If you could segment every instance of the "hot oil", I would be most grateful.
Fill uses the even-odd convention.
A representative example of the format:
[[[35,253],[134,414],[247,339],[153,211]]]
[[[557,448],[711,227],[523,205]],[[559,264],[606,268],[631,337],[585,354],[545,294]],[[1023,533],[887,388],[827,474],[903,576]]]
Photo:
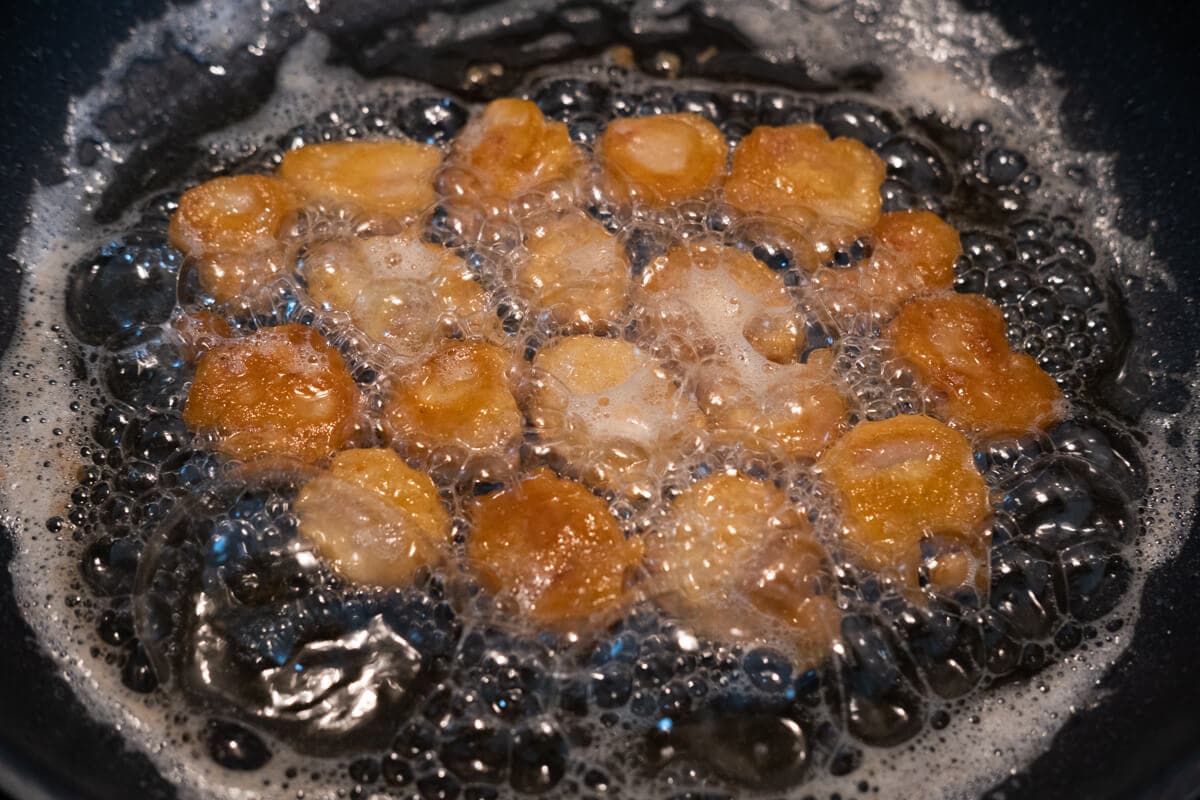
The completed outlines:
[[[715,763],[725,785],[771,790],[808,776],[794,796],[877,791],[889,795],[971,796],[1034,756],[1125,647],[1146,571],[1170,558],[1191,518],[1193,455],[1166,442],[1170,417],[1146,410],[1135,433],[1099,413],[1109,444],[1089,424],[992,446],[978,456],[1000,511],[995,544],[1014,579],[992,587],[1009,598],[1027,644],[988,643],[988,680],[1006,685],[974,691],[894,638],[901,627],[918,642],[923,626],[954,620],[854,617],[835,662],[853,678],[900,672],[874,711],[902,708],[914,725],[848,720],[839,682],[794,665],[775,648],[717,649],[641,608],[597,640],[574,643],[526,637],[490,617],[485,599],[454,596],[453,582],[436,575],[422,592],[382,594],[346,591],[300,542],[289,504],[303,475],[287,472],[250,482],[192,445],[177,416],[189,377],[170,328],[121,334],[108,348],[74,342],[65,313],[67,269],[93,258],[97,244],[145,227],[146,246],[117,248],[106,258],[138,261],[138,299],[159,297],[181,266],[151,238],[163,231],[170,198],[149,201],[106,228],[87,216],[108,179],[104,165],[72,168],[68,183],[38,191],[19,257],[28,270],[22,324],[5,364],[8,430],[6,517],[18,540],[14,576],[22,609],[79,693],[192,794],[332,796],[356,783],[385,796],[437,793],[462,784],[587,796],[614,790],[648,798],[714,781],[701,764]],[[777,89],[629,75],[594,61],[546,68],[521,85],[549,111],[565,111],[578,141],[590,142],[603,109],[574,114],[592,83],[642,113],[726,104],[718,119],[735,139],[749,119],[776,124],[815,118],[834,132],[874,136],[891,168],[884,209],[929,202],[965,233],[959,288],[985,293],[1006,308],[1010,342],[1039,357],[1071,395],[1077,415],[1090,405],[1088,381],[1111,366],[1121,339],[1105,285],[1110,276],[1164,281],[1142,244],[1117,237],[1105,165],[1067,149],[1059,135],[1047,75],[1007,94],[986,86],[985,57],[1008,43],[984,18],[931,3],[911,8],[841,9],[784,22],[754,4],[723,13],[770,54],[797,52],[835,68],[866,42],[885,50],[886,77],[875,96],[838,95],[867,109]],[[314,32],[287,54],[272,98],[253,117],[204,139],[212,163],[264,171],[295,141],[405,132],[403,109],[445,93],[402,79],[367,80],[325,62],[328,43]],[[865,419],[923,410],[926,397],[896,374],[887,346],[865,318],[826,332],[810,316],[809,347],[831,344],[835,371]],[[775,479],[826,533],[835,525],[828,497],[806,470],[704,443],[682,452],[643,497],[670,496],[695,479],[732,466]],[[1117,607],[1057,609],[1050,565],[1021,542],[1005,542],[1003,525],[1030,530],[1052,550],[1079,525],[1119,527],[1100,538],[1125,544],[1073,546],[1073,564],[1110,566],[1124,592]],[[297,285],[286,279],[265,289],[263,303],[234,321],[244,330],[292,319],[316,325],[344,352],[362,386],[381,385],[396,356],[356,334],[346,317],[313,308]],[[1022,209],[972,223],[972,203],[941,192],[955,161],[926,140],[937,132],[975,131],[986,202]],[[202,6],[139,31],[113,63],[125,63],[162,27],[184,31],[200,52],[219,53],[243,25],[260,26],[258,8],[209,17]],[[720,226],[721,208],[707,207],[634,224],[612,215],[638,270],[677,232]],[[536,315],[508,314],[505,334],[536,348],[547,332]],[[288,676],[298,663],[336,686],[316,704],[302,701],[307,685]],[[104,98],[81,97],[67,137],[82,142]],[[370,686],[387,677],[398,690],[372,697],[337,679],[353,670]],[[440,483],[461,535],[464,492],[451,474]],[[637,499],[615,501],[631,531],[655,514]],[[312,219],[298,237],[354,229],[355,219]],[[769,244],[756,253],[797,285],[805,279]],[[507,310],[484,259],[472,262],[498,311]],[[173,639],[172,607],[192,615],[192,639]],[[930,111],[952,121],[944,130],[900,122]],[[457,121],[455,106],[432,103],[418,118]],[[1124,299],[1135,324],[1154,310],[1132,293]],[[869,611],[877,590],[859,585],[854,608]],[[454,22],[436,17],[427,35],[454,35]],[[1074,183],[1080,163],[1092,164],[1094,187]],[[222,709],[201,714],[175,688]],[[759,762],[727,744],[730,738],[753,745]],[[458,23],[489,25],[505,8]],[[655,12],[639,7],[633,15],[653,28]],[[162,320],[162,309],[140,307],[137,316]],[[777,711],[796,700],[801,709],[785,719]],[[263,712],[248,725],[234,709]],[[127,146],[109,141],[101,149],[119,156]],[[412,683],[422,667],[439,680]],[[1048,324],[1066,313],[1079,327]],[[898,43],[915,38],[927,57]],[[406,719],[393,740],[391,715]],[[214,527],[188,526],[184,512]],[[357,703],[367,721],[346,714]]]

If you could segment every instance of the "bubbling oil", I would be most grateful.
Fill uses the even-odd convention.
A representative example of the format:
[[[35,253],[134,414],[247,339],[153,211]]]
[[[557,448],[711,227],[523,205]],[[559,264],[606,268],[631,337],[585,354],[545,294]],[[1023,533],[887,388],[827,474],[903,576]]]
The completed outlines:
[[[295,144],[372,135],[409,135],[444,146],[472,106],[408,79],[365,79],[326,62],[328,42],[312,33],[286,55],[274,94],[254,116],[206,138],[210,159],[165,194],[133,205],[110,227],[87,218],[107,180],[103,168],[73,168],[68,184],[39,191],[20,257],[31,272],[21,332],[5,363],[29,395],[5,392],[16,443],[4,460],[13,482],[5,513],[18,541],[14,575],[25,614],[96,713],[121,725],[187,793],[241,796],[495,796],[531,793],[576,796],[759,792],[971,796],[1031,757],[1124,646],[1143,575],[1173,549],[1191,511],[1153,512],[1155,497],[1193,497],[1184,453],[1154,439],[1163,421],[1147,414],[1140,426],[1153,443],[1139,449],[1123,426],[1093,404],[1093,381],[1117,360],[1120,340],[1104,269],[1146,270],[1145,252],[1111,233],[1098,209],[1113,198],[1070,185],[1066,167],[1080,159],[1051,135],[1032,146],[1018,134],[1019,108],[1032,108],[1055,131],[1047,83],[1018,98],[985,88],[980,42],[1006,46],[986,20],[927,2],[858,22],[847,8],[780,23],[754,3],[721,13],[771,55],[798,49],[816,63],[837,68],[850,44],[881,44],[896,59],[878,96],[816,96],[776,87],[654,77],[598,59],[533,70],[513,89],[568,123],[574,140],[589,146],[608,115],[693,111],[708,117],[734,142],[753,125],[813,120],[875,147],[889,165],[884,210],[930,206],[964,232],[956,288],[986,294],[1004,309],[1010,344],[1037,357],[1073,400],[1071,419],[1046,433],[989,442],[975,451],[995,508],[990,598],[944,597],[926,605],[908,603],[848,563],[831,566],[843,615],[833,658],[819,668],[794,658],[771,636],[749,648],[711,640],[641,604],[595,638],[536,636],[508,623],[485,596],[436,570],[411,591],[374,592],[347,586],[299,538],[294,500],[310,468],[290,467],[247,477],[181,424],[194,339],[170,318],[180,269],[185,304],[207,305],[163,237],[175,193],[214,168],[266,172]],[[720,204],[699,202],[668,213],[592,206],[639,274],[679,236],[706,232],[759,258],[802,298],[806,361],[824,349],[847,408],[846,424],[926,410],[932,400],[896,363],[871,314],[832,322],[822,313],[785,243],[740,228]],[[646,530],[696,481],[731,473],[771,482],[828,540],[838,524],[829,490],[805,465],[782,461],[719,431],[679,446],[630,492],[599,484],[630,534]],[[505,279],[527,236],[519,206],[477,247],[437,216],[426,237],[460,250],[508,344],[516,394],[533,393],[544,376],[523,369],[570,316],[508,294]],[[303,282],[286,274],[262,287],[229,322],[237,335],[291,321],[313,326],[341,352],[363,394],[382,404],[389,375],[401,374],[435,345],[419,339],[394,348],[312,301]],[[480,479],[506,479],[513,464],[552,463],[564,451],[594,480],[593,454],[543,441],[532,447],[515,444],[480,473],[436,472],[458,547],[467,534],[466,507]],[[294,222],[293,243],[344,238],[376,222],[343,209]],[[208,21],[182,12],[159,25],[184,27],[200,49],[220,47],[221,32],[261,22],[235,9]],[[672,363],[684,344],[628,324],[643,311],[634,303],[604,332]],[[507,8],[430,22],[425,35],[454,37],[464,27],[494,25]],[[84,140],[101,95],[82,99],[68,136]],[[159,28],[150,27],[117,54],[117,67]],[[908,35],[932,57],[885,45]],[[637,5],[631,17],[654,30],[657,12]],[[682,372],[675,387],[685,396],[697,376]],[[865,255],[852,249],[835,256],[849,266]],[[937,769],[946,784],[930,788],[926,777]],[[447,319],[450,328],[467,329],[478,321]],[[485,82],[498,66],[465,75]]]

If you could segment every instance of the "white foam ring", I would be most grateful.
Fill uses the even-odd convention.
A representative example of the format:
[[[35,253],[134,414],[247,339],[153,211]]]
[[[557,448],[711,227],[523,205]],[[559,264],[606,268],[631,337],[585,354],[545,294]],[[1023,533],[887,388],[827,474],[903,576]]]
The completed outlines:
[[[63,513],[64,500],[76,477],[78,448],[86,442],[97,390],[72,380],[75,346],[65,332],[63,286],[67,268],[112,232],[92,223],[89,212],[109,178],[100,170],[73,168],[64,183],[37,188],[29,203],[29,223],[16,254],[26,273],[17,334],[4,362],[0,480],[4,522],[13,530],[16,544],[12,570],[19,607],[78,695],[97,716],[115,726],[188,796],[262,797],[277,791],[290,758],[276,757],[265,771],[244,775],[218,769],[169,720],[179,709],[125,690],[112,667],[89,654],[93,625],[82,621],[65,605],[79,579],[69,536],[47,533],[45,520]],[[743,0],[725,3],[710,1],[704,11],[737,26],[769,56],[802,57],[826,70],[861,52],[889,66],[887,83],[872,101],[946,115],[959,122],[986,117],[1007,140],[1022,148],[1045,181],[1042,192],[1062,207],[1077,208],[1093,228],[1085,232],[1109,250],[1121,278],[1136,275],[1151,286],[1170,287],[1170,277],[1155,264],[1150,243],[1121,237],[1113,225],[1119,200],[1113,192],[1110,155],[1076,153],[1065,144],[1056,111],[1062,96],[1052,73],[1039,66],[1026,86],[1006,92],[988,83],[986,66],[991,55],[1016,45],[987,14],[967,14],[947,0],[866,0],[850,3]],[[1067,716],[1096,702],[1099,679],[1127,645],[1132,625],[1102,636],[1085,651],[1073,651],[1032,681],[974,696],[947,728],[895,750],[867,749],[862,765],[849,779],[879,785],[882,797],[962,798],[975,795],[1042,752]],[[428,93],[428,88],[394,77],[368,82],[347,69],[324,65],[328,42],[311,32],[284,59],[273,96],[254,116],[203,140],[219,154],[261,142],[332,107],[345,107],[372,96]],[[236,45],[262,49],[266,43],[246,37],[288,4],[264,2],[199,2],[133,29],[94,89],[73,101],[64,137],[69,153],[85,137],[123,68],[167,33],[209,61]],[[1195,453],[1168,446],[1165,435],[1174,418],[1147,412],[1141,427],[1151,443],[1144,449],[1153,495],[1144,502],[1142,558],[1121,616],[1132,620],[1146,573],[1172,559],[1193,519]],[[529,12],[530,4],[500,3],[460,18],[438,15],[422,35],[436,39],[508,23]],[[653,27],[679,3],[637,2],[630,13],[635,29]],[[1096,186],[1086,190],[1066,178],[1068,167],[1087,162]],[[822,794],[840,786],[834,779],[821,778],[799,790],[799,794]],[[334,797],[334,787],[306,786],[306,798]],[[1185,415],[1195,419],[1195,375],[1185,377],[1194,394]],[[639,786],[633,781],[624,788],[636,798]],[[119,146],[107,154],[120,161]],[[292,9],[303,18],[306,5]]]

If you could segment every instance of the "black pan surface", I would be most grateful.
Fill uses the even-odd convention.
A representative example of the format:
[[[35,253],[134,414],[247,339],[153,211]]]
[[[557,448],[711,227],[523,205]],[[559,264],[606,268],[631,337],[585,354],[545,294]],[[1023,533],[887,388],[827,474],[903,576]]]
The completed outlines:
[[[1167,372],[1184,371],[1196,362],[1200,315],[1200,267],[1194,251],[1200,241],[1200,166],[1200,103],[1195,81],[1200,72],[1200,16],[1194,4],[1168,0],[1098,0],[1058,3],[1041,0],[962,0],[970,10],[989,10],[1029,47],[1006,56],[996,75],[1016,80],[1031,56],[1062,70],[1068,91],[1062,110],[1069,136],[1076,148],[1118,152],[1117,175],[1123,200],[1119,226],[1133,237],[1154,232],[1157,254],[1177,281],[1178,291],[1160,303],[1157,321],[1168,329],[1155,363]],[[1150,577],[1131,648],[1103,680],[1101,700],[1070,719],[1043,757],[987,795],[996,800],[1055,798],[1182,800],[1200,797],[1200,625],[1196,624],[1195,582],[1200,573],[1200,526],[1195,527],[1175,561]],[[9,7],[0,37],[0,70],[4,83],[0,117],[0,255],[0,351],[11,337],[21,290],[20,271],[10,256],[22,225],[24,200],[33,180],[54,181],[67,98],[90,85],[132,23],[161,13],[162,0],[111,0],[101,3],[44,0]],[[8,570],[1,569],[0,582],[0,786],[15,798],[169,798],[175,794],[144,757],[125,748],[118,734],[90,720],[35,642],[15,607]],[[1165,411],[1179,408],[1189,388],[1169,381],[1131,388]],[[13,547],[6,531],[0,534],[0,565],[7,565]],[[1179,430],[1181,440],[1197,447],[1198,431]]]

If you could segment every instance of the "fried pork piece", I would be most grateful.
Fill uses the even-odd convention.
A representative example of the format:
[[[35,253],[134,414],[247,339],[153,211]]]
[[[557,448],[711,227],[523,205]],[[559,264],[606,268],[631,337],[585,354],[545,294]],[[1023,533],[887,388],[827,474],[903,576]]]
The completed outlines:
[[[313,329],[296,323],[258,330],[249,336],[222,341],[200,356],[182,416],[190,429],[215,432],[217,449],[238,459],[248,460],[263,456],[288,457],[311,463],[344,446],[356,430],[360,394],[340,354]]]
[[[529,303],[533,312],[545,315],[552,324],[574,331],[588,331],[614,324],[625,309],[631,285],[630,265],[622,244],[598,222],[579,211],[542,217],[531,225],[525,239],[525,249],[515,254],[513,281],[517,294]]]
[[[880,421],[860,423],[839,440],[817,464],[818,471],[832,484],[840,501],[843,537],[849,556],[864,567],[895,577],[911,589],[918,586],[922,571],[932,587],[946,589],[964,585],[986,586],[990,509],[986,484],[974,464],[972,445],[961,433],[927,416],[903,415]]]
[[[195,262],[201,288],[223,304],[234,301],[269,283],[285,269],[284,245],[278,239],[285,220],[297,207],[298,199],[288,184],[273,177],[254,175],[241,175],[215,178],[186,191],[180,198],[178,208],[168,224],[169,243]]]
[[[613,120],[597,141],[596,151],[602,167],[602,183],[604,192],[616,202],[626,204],[637,202],[654,207],[662,207],[690,199],[718,186],[726,171],[728,147],[724,136],[714,124],[698,115],[687,112]]]
[[[669,373],[648,353],[629,341],[583,335],[560,338],[543,346],[534,359],[534,385],[526,398],[527,413],[543,439],[589,483],[645,498],[652,493],[656,478],[703,428],[704,422],[693,397],[683,392]]]
[[[1054,380],[1042,370],[1031,356],[1009,350],[1002,312],[982,296],[946,293],[915,300],[905,305],[890,326],[896,353],[914,367],[919,378],[941,395],[946,416],[956,424],[986,435],[1026,432],[1050,426],[1062,418],[1066,401]]]
[[[487,336],[499,333],[499,320],[488,307],[484,291],[473,278],[465,262],[451,250],[421,240],[417,229],[410,229],[400,234],[328,241],[315,246],[303,259],[302,271],[310,296],[327,308],[347,312],[356,326],[371,338],[387,344],[400,355],[411,357],[424,352],[434,341],[456,333],[472,336]]]
[[[512,465],[512,450],[522,436],[523,418],[510,388],[511,355],[496,345],[476,340],[446,340],[425,361],[398,376],[384,404],[384,425],[393,442],[406,452],[422,458],[449,459],[459,465],[501,470]]]
[[[816,295],[828,311],[837,317],[870,311],[879,318],[891,318],[903,303],[913,298],[951,287],[955,276],[954,262],[963,254],[958,231],[929,211],[901,211],[884,214],[876,225],[872,235],[872,253],[865,263],[851,268],[821,267],[813,274],[810,292]]]
[[[805,341],[800,317],[782,277],[744,251],[709,240],[681,243],[653,261],[642,275],[642,287],[651,312],[668,327],[683,331],[697,358],[716,356],[730,363],[735,370],[750,373],[760,372],[763,359],[778,363],[791,362]]]
[[[694,363],[700,404],[723,441],[739,441],[755,452],[780,449],[792,457],[814,457],[837,436],[845,411],[845,402],[833,384],[827,362],[818,357],[808,364],[795,364],[795,356],[805,343],[801,319],[780,276],[743,251],[717,244],[702,242],[680,245],[653,262],[642,277],[648,305],[656,325],[673,332],[680,358]]]
[[[838,628],[838,611],[832,596],[833,587],[828,556],[812,536],[808,520],[775,485],[739,473],[723,472],[691,484],[672,501],[664,520],[646,539],[646,559],[651,572],[650,585],[662,606],[704,635],[726,641],[767,638],[788,643],[806,660],[819,660],[826,652]]]
[[[806,363],[764,364],[762,379],[754,383],[743,382],[735,373],[709,368],[700,373],[699,400],[714,430],[714,442],[727,445],[738,444],[750,452],[759,453],[781,452],[792,458],[810,459],[819,456],[843,431],[848,405],[835,383],[828,351],[816,351]]]
[[[551,628],[576,628],[581,623],[602,624],[629,602],[628,579],[642,558],[642,541],[637,538],[627,539],[605,502],[574,481],[559,478],[543,468],[503,490],[474,499],[467,509],[471,530],[467,543],[468,565],[487,591],[514,605],[521,616]]]
[[[580,176],[585,164],[581,151],[570,139],[567,126],[560,122],[547,121],[534,102],[513,98],[504,98],[493,101],[465,127],[456,141],[438,184],[450,207],[479,209],[488,215],[499,213],[532,193],[546,192],[558,186],[569,185]]]
[[[400,218],[412,218],[432,207],[436,200],[434,177],[442,163],[442,151],[435,146],[408,140],[346,141],[307,145],[284,154],[277,175],[292,184],[307,201],[327,205],[345,204],[356,207],[369,214]]]
[[[725,194],[729,203],[744,214],[778,217],[803,232],[811,251],[802,255],[797,241],[797,257],[812,256],[812,266],[829,260],[838,245],[869,231],[879,219],[881,208],[880,188],[886,174],[886,167],[881,159],[860,142],[842,137],[831,140],[823,128],[812,123],[778,127],[757,126],[734,150],[730,175],[725,184]]]
[[[294,506],[300,520],[300,531],[341,577],[359,584],[386,587],[410,585],[419,569],[436,566],[445,560],[450,544],[451,521],[430,476],[410,467],[391,449],[374,448],[346,450],[336,454],[327,470],[305,484]]]

